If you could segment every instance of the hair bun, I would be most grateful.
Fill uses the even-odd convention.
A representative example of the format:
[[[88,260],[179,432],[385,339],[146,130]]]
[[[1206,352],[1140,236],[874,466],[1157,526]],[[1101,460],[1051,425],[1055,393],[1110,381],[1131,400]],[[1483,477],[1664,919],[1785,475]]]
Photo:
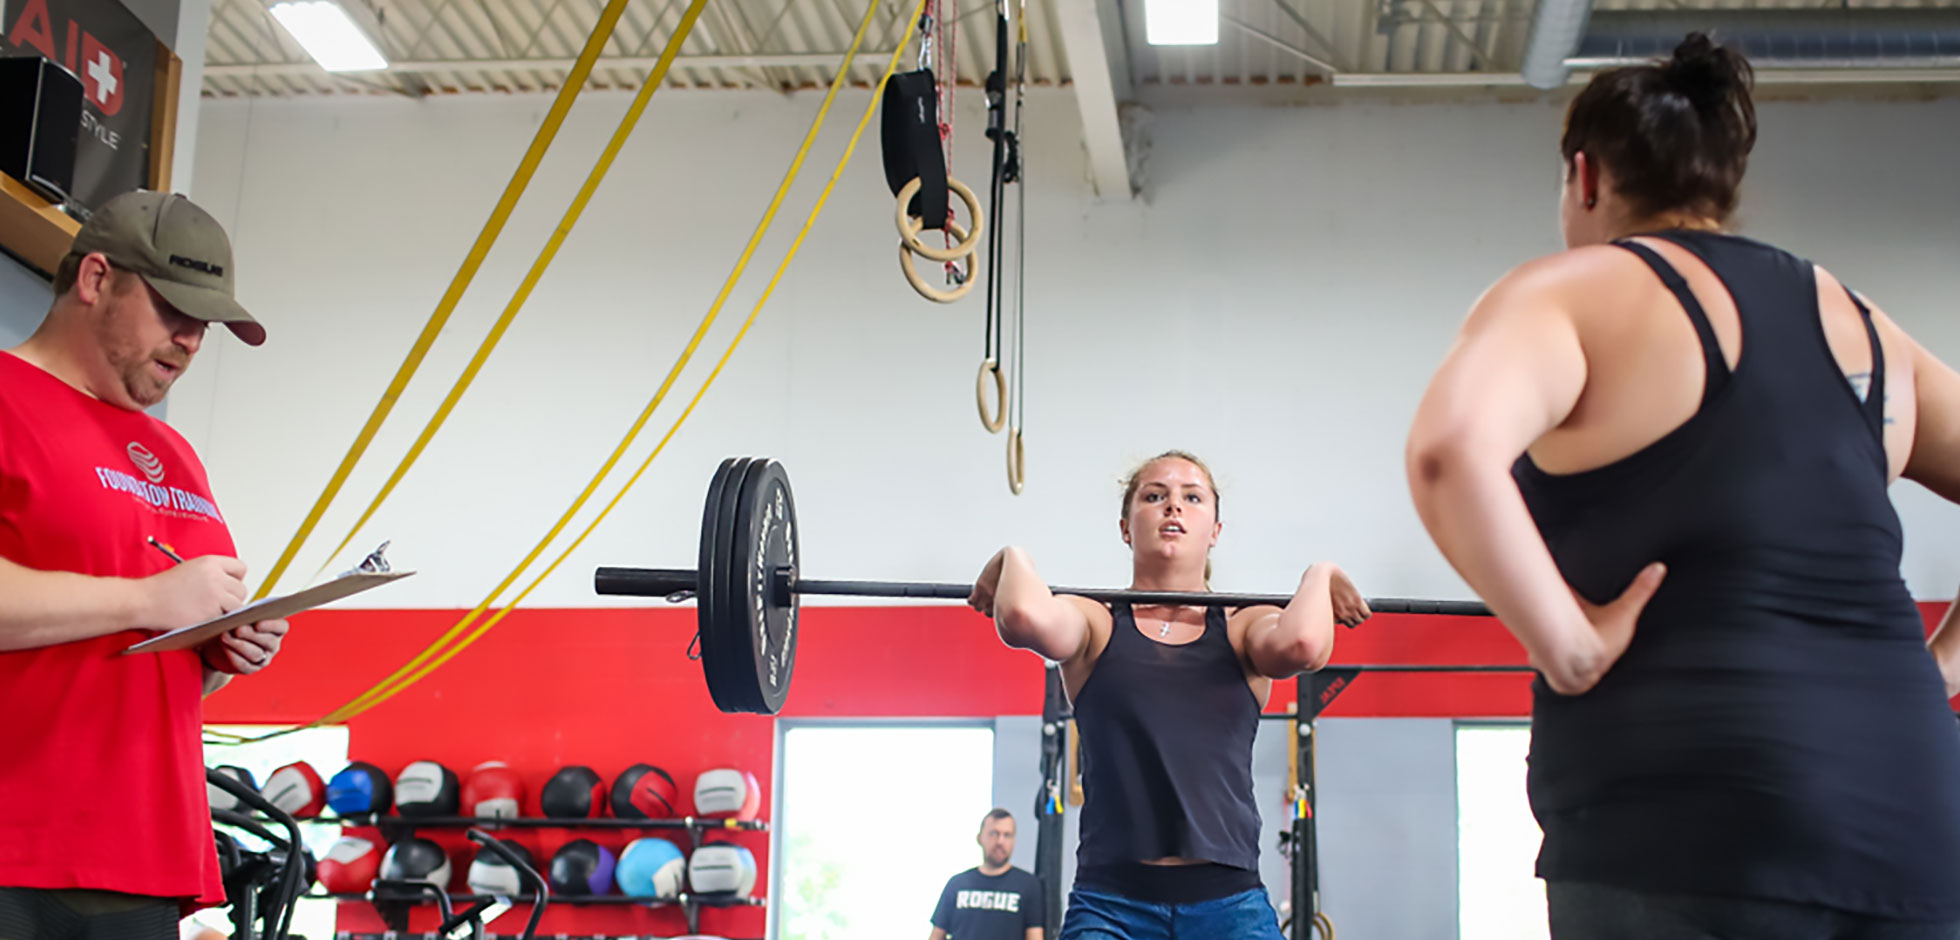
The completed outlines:
[[[1686,97],[1699,109],[1718,108],[1749,81],[1749,68],[1743,57],[1731,50],[1717,44],[1704,33],[1692,32],[1675,49],[1670,59],[1662,64],[1662,73],[1669,86]]]

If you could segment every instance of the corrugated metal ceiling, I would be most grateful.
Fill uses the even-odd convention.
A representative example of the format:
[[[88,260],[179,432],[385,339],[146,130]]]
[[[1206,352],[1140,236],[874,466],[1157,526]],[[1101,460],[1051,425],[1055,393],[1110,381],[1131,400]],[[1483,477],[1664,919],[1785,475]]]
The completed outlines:
[[[1208,47],[1151,47],[1143,36],[1142,0],[1107,0],[1106,10],[1121,18],[1131,82],[1140,85],[1275,85],[1312,83],[1335,71],[1365,75],[1515,73],[1526,41],[1534,0],[1220,0],[1221,41]],[[383,52],[396,69],[382,73],[331,75],[320,70],[265,11],[265,0],[216,0],[207,48],[204,92],[212,96],[538,92],[557,88],[601,12],[602,0],[364,0],[381,27]],[[711,0],[667,80],[671,88],[818,88],[829,83],[865,9],[849,0]],[[644,80],[686,8],[686,0],[631,0],[588,86],[632,90]],[[992,66],[993,7],[982,0],[938,0],[956,20],[958,40],[951,59],[963,85],[978,86]],[[1029,80],[1044,85],[1064,85],[1071,79],[1052,0],[1025,0],[1029,27]],[[911,3],[875,0],[880,6],[849,80],[858,86],[874,83],[889,52],[906,37]],[[1817,7],[1817,0],[1596,0],[1595,9]],[[1844,0],[1850,7],[1960,7],[1960,0]]]
[[[204,92],[216,96],[387,93],[532,92],[557,89],[602,12],[602,0],[374,0],[385,57],[413,71],[330,75],[318,69],[257,0],[221,0],[209,33]],[[671,88],[821,88],[830,83],[865,11],[853,0],[710,0],[667,78]],[[589,81],[592,88],[634,89],[644,81],[686,9],[687,0],[631,0]],[[993,11],[991,4],[966,0],[958,6],[951,60],[963,84],[978,85],[992,65]],[[875,83],[891,50],[908,37],[910,4],[878,0],[878,9],[849,76],[855,86]],[[1045,0],[1029,2],[1029,79],[1045,85],[1066,82],[1066,67]],[[911,68],[917,54],[914,43],[901,66]],[[948,15],[955,11],[954,0],[940,0]]]

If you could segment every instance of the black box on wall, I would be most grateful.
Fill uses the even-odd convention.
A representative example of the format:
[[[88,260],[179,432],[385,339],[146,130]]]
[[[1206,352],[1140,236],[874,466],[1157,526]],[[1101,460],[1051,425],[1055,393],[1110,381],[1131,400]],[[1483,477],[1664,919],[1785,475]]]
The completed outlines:
[[[56,63],[38,56],[0,57],[0,171],[24,183],[55,204],[66,203],[72,194],[83,108],[83,87],[80,79]]]

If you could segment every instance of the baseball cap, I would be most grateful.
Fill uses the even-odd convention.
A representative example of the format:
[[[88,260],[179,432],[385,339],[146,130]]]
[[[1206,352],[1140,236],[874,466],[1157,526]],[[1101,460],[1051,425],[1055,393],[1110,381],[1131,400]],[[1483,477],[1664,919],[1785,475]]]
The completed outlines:
[[[255,347],[263,343],[267,332],[234,298],[233,258],[229,238],[215,218],[182,195],[136,189],[114,197],[93,212],[76,235],[69,253],[74,257],[99,252],[117,266],[138,274],[180,313],[205,322],[223,322],[244,342]]]

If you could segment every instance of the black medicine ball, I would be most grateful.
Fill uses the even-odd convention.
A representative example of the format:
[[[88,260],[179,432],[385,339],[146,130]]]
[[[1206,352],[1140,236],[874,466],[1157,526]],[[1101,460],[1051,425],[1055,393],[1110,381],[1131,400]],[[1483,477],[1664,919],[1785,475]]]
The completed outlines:
[[[552,776],[541,791],[540,807],[547,818],[596,818],[603,815],[606,802],[606,795],[601,777],[589,767],[574,765],[563,768]]]
[[[522,893],[526,888],[524,876],[502,856],[488,847],[479,846],[467,876],[467,884],[473,893],[492,895],[514,895]],[[508,840],[499,840],[501,845],[513,851],[528,866],[535,870],[536,864],[533,855],[521,844]]]
[[[211,809],[230,810],[235,811],[241,809],[242,805],[239,799],[229,791],[207,782],[207,795]],[[213,769],[241,783],[254,792],[258,792],[259,786],[252,772],[248,769],[232,765],[222,765]]]
[[[379,879],[390,881],[415,881],[428,883],[444,891],[448,891],[451,874],[451,864],[446,852],[438,843],[420,837],[403,838],[390,847],[381,862]]]
[[[406,817],[454,817],[460,810],[460,788],[456,773],[436,762],[424,760],[411,763],[401,771],[394,783],[393,794],[399,815]]]

